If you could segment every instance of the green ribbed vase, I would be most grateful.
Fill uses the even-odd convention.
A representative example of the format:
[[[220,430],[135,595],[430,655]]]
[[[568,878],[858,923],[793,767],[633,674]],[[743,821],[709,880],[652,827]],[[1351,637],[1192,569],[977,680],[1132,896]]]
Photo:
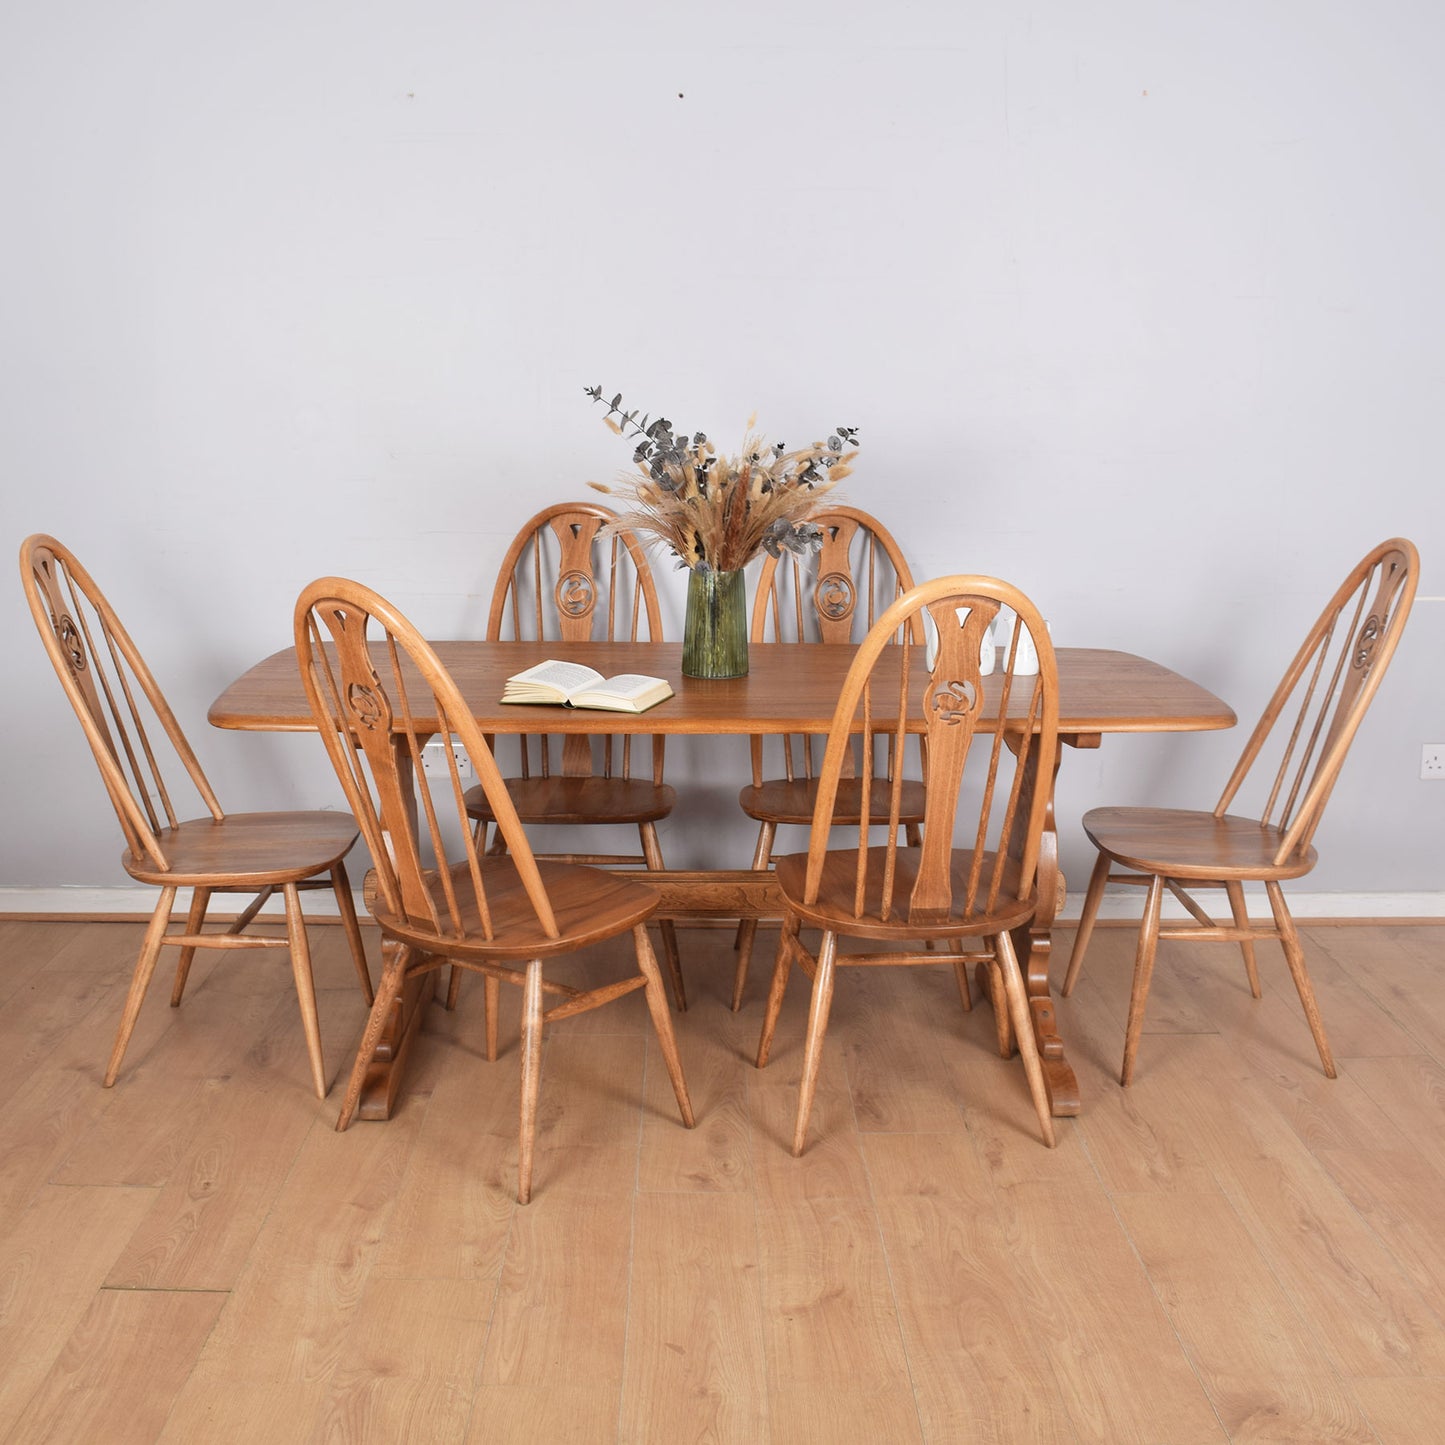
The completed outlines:
[[[722,572],[700,568],[689,571],[681,669],[684,676],[706,679],[720,679],[742,676],[748,673],[748,640],[745,575],[742,569]]]

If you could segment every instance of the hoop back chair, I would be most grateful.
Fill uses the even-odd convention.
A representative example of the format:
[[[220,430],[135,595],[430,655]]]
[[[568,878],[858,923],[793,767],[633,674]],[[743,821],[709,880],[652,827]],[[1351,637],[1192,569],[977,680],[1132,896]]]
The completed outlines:
[[[561,503],[541,510],[520,529],[502,563],[491,600],[486,640],[546,640],[565,644],[592,641],[662,641],[663,629],[655,584],[643,549],[631,532],[602,533],[617,517],[609,508],[593,503]],[[665,738],[571,735],[518,737],[519,772],[505,781],[514,810],[524,823],[572,826],[635,825],[641,850],[636,853],[573,852],[541,855],[556,861],[660,869],[665,865],[655,826],[675,805],[675,790],[663,782]],[[673,923],[660,923],[665,960],[679,1009],[686,1006]],[[484,790],[477,786],[468,793],[468,808],[484,845],[495,818]],[[650,755],[634,770],[634,748]],[[455,1004],[455,973],[448,1006]]]
[[[312,712],[375,862],[366,891],[367,905],[390,946],[339,1116],[337,1130],[348,1128],[390,1012],[407,980],[450,964],[523,988],[522,1075],[518,1201],[525,1204],[531,1195],[543,1024],[598,1007],[643,987],[683,1120],[691,1128],[693,1117],[663,984],[645,926],[659,899],[655,889],[627,876],[588,866],[536,859],[489,747],[451,678],[416,629],[387,602],[365,586],[333,577],[313,582],[298,599],[294,624],[299,663]],[[421,773],[422,746],[433,733],[460,741],[475,769],[505,851],[483,854],[471,824],[466,791],[450,749],[449,789],[420,789],[421,816],[412,782]],[[629,930],[633,936],[638,972],[618,982],[582,990],[545,977],[546,962]],[[488,1007],[488,1059],[496,1057],[495,1013]],[[544,996],[559,1000],[544,1010]]]
[[[98,586],[72,553],[54,538],[37,534],[23,542],[19,560],[27,599],[45,648],[89,743],[127,844],[121,862],[132,879],[161,889],[138,958],[104,1080],[106,1088],[114,1084],[162,948],[180,949],[170,1005],[179,1007],[196,949],[284,948],[289,950],[315,1090],[322,1099],[327,1092],[309,951],[299,893],[318,886],[334,890],[362,989],[369,1004],[373,994],[343,858],[359,836],[352,817],[334,812],[226,814],[149,668]],[[257,895],[225,932],[202,932],[212,896],[239,892]],[[245,932],[266,900],[279,889],[285,900],[286,938],[280,939]],[[206,814],[183,822],[173,798],[175,786],[188,784]],[[171,912],[180,888],[192,889],[188,918],[181,932],[169,932]]]
[[[1110,881],[1147,887],[1137,946],[1121,1081],[1126,1086],[1132,1079],[1158,943],[1161,938],[1238,942],[1252,995],[1261,995],[1253,943],[1275,937],[1280,943],[1326,1075],[1335,1078],[1336,1070],[1308,973],[1301,943],[1280,885],[1308,873],[1317,861],[1313,838],[1353,739],[1395,652],[1418,585],[1419,558],[1413,543],[1396,537],[1375,547],[1347,575],[1313,625],[1265,709],[1212,811],[1135,807],[1098,807],[1084,816],[1085,831],[1098,850],[1062,992],[1070,994],[1080,973],[1105,887]],[[1245,881],[1264,883],[1273,923],[1251,922],[1242,888]],[[1203,888],[1224,889],[1231,911],[1231,924],[1217,923],[1191,894]],[[1194,923],[1160,923],[1165,891],[1185,906]],[[1263,806],[1246,816],[1231,811],[1246,789]]]
[[[811,518],[823,531],[818,551],[804,559],[792,554],[765,558],[756,587],[750,634],[752,642],[857,643],[870,630],[883,610],[913,586],[911,571],[895,539],[877,519],[856,508],[835,505]],[[823,739],[804,735],[784,735],[780,740],[782,777],[768,777],[768,757],[778,749],[765,749],[765,738],[750,737],[752,780],[738,795],[741,809],[760,824],[752,866],[756,870],[768,869],[779,825],[810,826],[814,816]],[[856,740],[845,761],[834,813],[839,825],[856,824],[862,807],[861,778],[873,770],[863,767]],[[741,1008],[757,925],[750,918],[739,924],[732,1010]],[[917,843],[925,799],[921,781],[906,780],[898,818],[912,843]],[[887,776],[872,778],[868,810],[874,818],[887,814]]]
[[[1053,650],[1038,613],[1027,597],[1007,583],[981,576],[949,576],[914,587],[883,612],[862,643],[846,678],[827,738],[807,853],[778,857],[774,866],[786,909],[757,1056],[758,1068],[765,1067],[792,966],[797,963],[813,981],[793,1153],[803,1152],[838,968],[847,965],[894,966],[942,963],[943,955],[918,951],[919,944],[945,943],[960,976],[969,962],[985,961],[1010,1014],[1043,1139],[1054,1143],[1050,1108],[1023,979],[1010,933],[1028,927],[1037,909],[1036,883],[1057,750],[1057,674]],[[861,730],[864,757],[877,755],[871,745],[886,736],[895,760],[910,742],[927,748],[924,820],[920,845],[906,847],[900,839],[903,786],[896,765],[886,789],[887,812],[873,816],[866,788],[852,846],[836,848],[837,804],[855,730]],[[1001,605],[1010,607],[1037,642],[1039,673],[980,675],[980,646]],[[917,619],[926,612],[938,634],[937,655],[920,680],[910,675]],[[800,941],[803,926],[822,931],[816,954]],[[864,940],[867,952],[839,951],[840,937]],[[870,843],[870,828],[880,825],[887,841]],[[908,734],[909,720],[922,718],[925,732]],[[964,953],[963,939],[980,940],[978,951]]]

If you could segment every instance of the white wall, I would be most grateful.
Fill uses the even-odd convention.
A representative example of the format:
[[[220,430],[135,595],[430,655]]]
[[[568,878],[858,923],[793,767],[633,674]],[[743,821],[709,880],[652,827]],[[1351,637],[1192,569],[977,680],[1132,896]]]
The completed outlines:
[[[288,640],[291,602],[306,580],[333,571],[369,580],[435,635],[472,633],[507,537],[534,508],[615,474],[627,457],[582,393],[588,383],[725,439],[755,410],[772,437],[795,441],[853,423],[865,445],[847,497],[885,517],[923,575],[991,570],[1034,593],[1061,644],[1117,646],[1165,660],[1252,714],[1337,578],[1376,539],[1403,532],[1425,553],[1424,595],[1445,595],[1439,408],[1444,387],[1445,101],[1437,77],[1445,14],[1424,0],[1220,0],[1213,4],[641,4],[283,3],[114,5],[55,0],[0,20],[4,313],[0,362],[0,535],[53,530],[88,562],[148,652],[231,806],[330,803],[337,793],[315,740],[213,734],[203,714],[227,679]],[[1314,890],[1438,893],[1445,888],[1445,788],[1418,782],[1420,743],[1445,740],[1445,608],[1422,601],[1326,820]],[[12,583],[0,643],[10,688],[0,885],[123,883],[100,786]],[[1096,801],[1212,799],[1239,737],[1121,739],[1066,759],[1059,799],[1066,868],[1082,881],[1081,811]],[[664,837],[673,861],[697,861],[719,845],[701,819],[733,816],[713,749],[673,750],[669,771],[690,797]],[[747,859],[750,830],[733,824],[735,857]]]

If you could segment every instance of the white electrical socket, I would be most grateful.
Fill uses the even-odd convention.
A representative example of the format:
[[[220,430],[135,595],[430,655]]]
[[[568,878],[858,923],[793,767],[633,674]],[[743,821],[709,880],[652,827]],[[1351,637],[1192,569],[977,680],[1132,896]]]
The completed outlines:
[[[448,777],[450,772],[445,749],[450,747],[456,759],[458,775],[464,780],[472,777],[472,769],[469,757],[461,743],[435,737],[423,746],[422,753],[422,762],[424,774],[430,777]]]
[[[1420,777],[1424,780],[1445,780],[1445,743],[1428,743],[1423,745]]]

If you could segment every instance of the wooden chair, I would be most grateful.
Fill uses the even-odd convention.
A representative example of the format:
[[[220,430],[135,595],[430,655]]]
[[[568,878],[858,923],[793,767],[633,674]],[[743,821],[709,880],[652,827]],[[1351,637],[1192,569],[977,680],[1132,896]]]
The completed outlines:
[[[691,1128],[693,1117],[664,988],[645,925],[659,894],[642,882],[602,869],[535,858],[494,758],[458,690],[426,642],[394,608],[367,587],[334,577],[309,585],[298,600],[294,624],[299,661],[313,715],[375,861],[365,897],[390,946],[336,1127],[347,1128],[389,1016],[407,979],[452,964],[523,988],[522,1084],[518,1200],[525,1204],[531,1193],[543,1025],[643,989],[684,1123]],[[506,851],[484,854],[470,825],[467,794],[451,751],[449,790],[421,789],[421,820],[412,783],[421,770],[421,748],[433,733],[459,740],[475,769]],[[544,965],[554,958],[629,931],[634,935],[637,974],[584,991],[544,977]],[[496,1058],[495,1012],[488,1010],[487,1058]],[[561,1000],[544,1010],[544,994]]]
[[[343,859],[359,835],[354,819],[337,812],[226,814],[152,674],[96,583],[68,549],[51,537],[34,534],[21,545],[20,566],[29,606],[51,661],[88,740],[127,842],[122,862],[130,877],[161,890],[142,944],[103,1084],[113,1086],[162,948],[180,949],[170,1005],[178,1008],[196,949],[288,948],[290,954],[317,1097],[327,1093],[310,958],[298,893],[312,887],[334,889],[362,989],[371,1003],[371,983]],[[224,932],[202,933],[208,906],[214,894],[250,892],[257,896]],[[266,900],[279,888],[285,900],[286,938],[278,939],[244,932]],[[170,786],[187,777],[207,815],[180,822]],[[172,908],[180,888],[192,889],[187,921],[181,933],[168,932]]]
[[[600,535],[617,514],[594,503],[564,503],[542,509],[519,531],[501,565],[488,616],[486,640],[520,639],[555,640],[565,660],[566,644],[591,640],[662,641],[663,629],[654,581],[643,549],[631,532]],[[519,737],[520,773],[505,780],[508,797],[522,823],[573,826],[622,825],[638,829],[640,853],[575,852],[539,855],[555,861],[661,869],[665,865],[655,826],[675,805],[675,790],[664,783],[664,737],[635,740],[649,755],[644,768],[634,772],[632,735],[592,737],[573,735]],[[659,924],[664,954],[678,1009],[687,1007],[674,926],[666,919]],[[483,848],[495,816],[484,790],[476,786],[466,796]],[[459,974],[454,972],[447,1005],[453,1008]]]
[[[856,508],[836,506],[814,516],[824,535],[818,552],[803,560],[792,554],[764,560],[756,588],[750,635],[753,642],[857,643],[874,624],[879,613],[913,585],[910,569],[896,541],[876,519]],[[814,816],[822,739],[792,734],[780,738],[782,777],[769,777],[763,737],[751,737],[752,782],[739,793],[740,808],[760,824],[752,868],[768,869],[779,825],[810,825]],[[847,757],[834,811],[838,825],[856,825],[862,809],[861,758]],[[757,923],[749,919],[739,924],[732,1008],[741,1009]],[[899,820],[914,844],[923,818],[924,792],[921,781],[904,781]],[[874,777],[868,807],[871,817],[887,815],[887,778]]]
[[[1373,549],[1347,576],[1316,621],[1274,693],[1212,811],[1135,807],[1099,807],[1084,815],[1084,829],[1098,850],[1062,992],[1069,996],[1079,976],[1105,886],[1111,881],[1148,887],[1139,933],[1121,1077],[1123,1086],[1131,1082],[1159,938],[1230,941],[1240,944],[1252,996],[1261,996],[1253,943],[1262,937],[1279,939],[1327,1077],[1337,1076],[1298,935],[1279,885],[1309,873],[1317,858],[1312,839],[1352,741],[1397,646],[1418,582],[1418,554],[1411,542],[1395,538]],[[1250,921],[1242,886],[1247,880],[1264,883],[1273,918],[1272,925]],[[1191,895],[1200,888],[1224,889],[1233,923],[1218,924]],[[1179,899],[1196,923],[1160,923],[1164,891]],[[1246,788],[1261,805],[1245,817],[1230,810]]]
[[[1033,603],[1007,583],[980,576],[950,576],[914,587],[883,612],[860,646],[845,682],[827,739],[807,853],[778,857],[774,869],[787,906],[756,1061],[765,1067],[792,965],[798,963],[813,982],[793,1152],[803,1151],[838,967],[938,964],[944,956],[916,950],[930,942],[948,944],[960,975],[969,961],[987,962],[995,998],[1003,1001],[1013,1025],[1043,1139],[1054,1143],[1050,1109],[1023,980],[1011,935],[1028,927],[1035,913],[1038,864],[1057,751],[1057,675],[1052,647]],[[890,738],[895,756],[904,753],[908,718],[924,718],[927,730],[912,741],[927,744],[928,766],[921,846],[901,845],[902,786],[896,766],[887,790],[887,811],[877,816],[864,808],[852,847],[834,848],[838,800],[855,728],[861,728],[866,757],[875,738]],[[1040,669],[1035,676],[980,675],[980,648],[1001,604],[1012,608],[1037,642]],[[937,658],[920,683],[908,670],[917,653],[913,623],[925,610],[938,632]],[[800,940],[802,926],[822,930],[818,951],[812,954]],[[876,951],[841,953],[839,938],[862,939]],[[869,825],[883,827],[886,843],[870,844]],[[961,939],[982,940],[978,952],[964,953]],[[954,847],[956,826],[966,846]]]

